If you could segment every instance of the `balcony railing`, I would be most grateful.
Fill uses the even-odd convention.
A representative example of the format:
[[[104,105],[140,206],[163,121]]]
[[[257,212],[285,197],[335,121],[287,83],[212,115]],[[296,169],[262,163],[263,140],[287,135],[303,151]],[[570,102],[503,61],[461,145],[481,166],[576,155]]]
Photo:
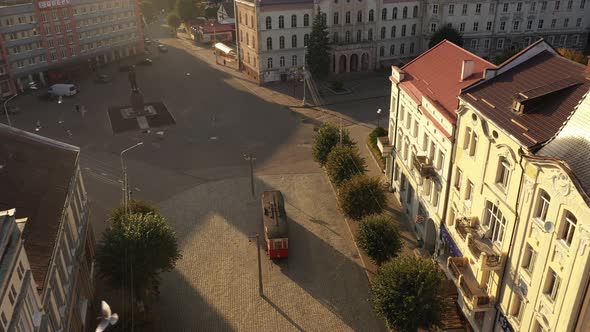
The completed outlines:
[[[482,238],[479,234],[475,234],[470,236],[467,243],[471,253],[479,262],[480,267],[484,270],[495,270],[501,268],[503,262],[501,253],[497,251],[490,239]]]
[[[388,136],[377,137],[377,145],[383,157],[385,157],[392,153],[393,147],[390,141]]]
[[[463,296],[465,302],[472,311],[486,311],[492,308],[494,303],[493,297],[490,297],[484,289],[480,288],[475,276],[471,272],[468,265],[468,259],[465,257],[449,257],[447,261],[447,267],[452,277],[451,278],[458,288]]]
[[[432,161],[425,156],[421,156],[417,155],[414,158],[413,162],[414,166],[419,173],[421,177],[431,177],[435,175],[436,175],[436,171],[433,165],[432,166]]]

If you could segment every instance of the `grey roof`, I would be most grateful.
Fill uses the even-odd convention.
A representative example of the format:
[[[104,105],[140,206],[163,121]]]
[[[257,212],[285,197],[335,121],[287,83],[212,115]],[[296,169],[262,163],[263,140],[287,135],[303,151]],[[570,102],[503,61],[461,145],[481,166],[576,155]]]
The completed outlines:
[[[585,96],[574,112],[558,134],[538,151],[536,155],[561,160],[566,164],[574,178],[578,180],[579,184],[586,195],[590,195],[590,95],[587,90]]]
[[[234,18],[234,2],[232,1],[225,1],[220,5],[222,6],[229,17],[230,18]]]

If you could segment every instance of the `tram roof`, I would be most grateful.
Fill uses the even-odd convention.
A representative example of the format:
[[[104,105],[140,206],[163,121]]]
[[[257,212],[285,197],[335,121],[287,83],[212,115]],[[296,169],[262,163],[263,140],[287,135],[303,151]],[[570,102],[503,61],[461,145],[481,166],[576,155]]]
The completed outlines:
[[[264,191],[262,197],[263,219],[266,235],[269,239],[276,238],[286,238],[288,233],[287,226],[287,217],[284,205],[284,200],[281,191]]]

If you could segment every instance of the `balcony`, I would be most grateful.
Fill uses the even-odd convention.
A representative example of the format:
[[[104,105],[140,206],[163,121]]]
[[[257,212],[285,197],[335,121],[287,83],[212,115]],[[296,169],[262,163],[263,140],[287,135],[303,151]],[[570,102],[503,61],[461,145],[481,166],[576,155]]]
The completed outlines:
[[[469,234],[476,233],[477,231],[477,225],[478,221],[477,217],[473,217],[469,218],[466,217],[458,219],[455,222],[455,229],[456,231],[465,242],[467,239],[467,235]]]
[[[473,275],[468,265],[468,259],[464,257],[448,257],[447,266],[452,276],[452,279],[460,291],[469,309],[476,312],[485,311],[492,309],[495,301],[493,297],[490,297],[484,289],[480,288],[476,279]]]
[[[493,244],[491,240],[483,236],[478,232],[479,228],[476,216],[471,218],[462,218],[456,221],[455,228],[457,232],[466,243],[470,253],[479,266],[483,270],[497,270],[502,268],[505,259],[501,252],[499,252]]]
[[[436,175],[436,171],[433,165],[432,166],[432,161],[425,156],[421,156],[417,155],[414,158],[413,162],[414,166],[418,172],[419,172],[420,176],[429,178]]]
[[[379,150],[382,154],[383,157],[390,155],[393,149],[393,147],[390,141],[388,136],[377,137],[377,145]]]

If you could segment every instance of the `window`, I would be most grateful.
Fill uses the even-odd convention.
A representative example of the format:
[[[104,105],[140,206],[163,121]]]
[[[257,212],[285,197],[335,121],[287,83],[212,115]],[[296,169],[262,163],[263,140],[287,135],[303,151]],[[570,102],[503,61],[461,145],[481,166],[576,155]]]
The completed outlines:
[[[537,252],[528,244],[527,243],[525,250],[523,258],[522,267],[529,275],[532,275],[537,257]]]
[[[438,152],[436,164],[436,168],[439,170],[442,170],[443,165],[444,161],[444,152],[441,150],[438,151]]]
[[[512,309],[512,316],[519,324],[522,320],[523,315],[526,305],[526,304],[520,296],[515,296],[514,299],[514,303]]]
[[[455,173],[455,180],[454,185],[455,189],[460,190],[460,188],[462,180],[462,171],[457,166]]]
[[[569,18],[565,18],[564,21],[563,27],[566,28],[568,27],[569,23]]]
[[[473,197],[473,193],[474,187],[473,183],[469,180],[467,180],[467,184],[464,198],[465,200],[471,202]]]
[[[282,16],[279,16],[279,28],[282,28],[280,29],[284,28],[284,16],[280,15]]]
[[[543,27],[543,21],[544,23],[543,19],[539,19],[538,24],[538,29],[542,29]]]
[[[418,134],[419,124],[418,119],[414,119],[414,122],[412,130],[412,134],[414,138],[417,138]]]
[[[549,268],[547,279],[545,284],[545,288],[544,293],[553,303],[557,297],[559,291],[560,283],[561,282],[560,278],[557,274],[553,269]]]
[[[292,35],[292,48],[297,48],[297,35]]]
[[[582,19],[581,18],[577,18],[576,23],[576,27],[580,27],[582,22]]]
[[[407,7],[403,7],[402,14],[402,19],[406,19],[408,15],[407,16],[408,12],[408,8]]]
[[[305,47],[308,46],[309,40],[309,34],[305,34],[304,37],[304,45]]]
[[[279,59],[279,63],[280,67],[284,67],[285,65],[285,58],[286,57],[282,56]]]
[[[296,15],[292,15],[291,18],[291,26],[292,28],[297,27],[297,17]]]
[[[410,45],[409,49],[409,53],[412,54],[414,53],[414,42],[411,42]]]
[[[310,26],[309,25],[309,15],[307,14],[304,15],[303,23],[304,27]]]
[[[433,14],[437,15],[438,13],[438,4],[434,4],[432,8],[432,14]]]
[[[541,4],[541,11],[545,11],[547,7],[547,1],[543,1]]]
[[[519,30],[519,26],[520,22],[518,21],[514,21],[513,24],[513,29],[514,31],[518,31]]]
[[[487,200],[484,220],[484,224],[490,228],[491,233],[490,239],[496,244],[501,245],[503,238],[506,222],[506,221],[498,207],[491,202]]]
[[[476,39],[472,39],[470,42],[470,48],[474,50],[478,48],[478,40]]]
[[[292,66],[295,67],[298,65],[297,56],[298,55],[293,55],[292,58]]]
[[[495,9],[495,3],[493,2],[491,3],[490,4],[489,8],[489,12],[490,14],[494,13]]]
[[[511,169],[511,167],[506,158],[502,157],[499,160],[498,170],[496,179],[496,183],[505,189],[507,189],[509,181]]]
[[[351,14],[348,10],[348,12],[346,12],[345,17],[345,22],[346,24],[350,24],[351,20]]]
[[[561,232],[559,239],[565,242],[569,247],[572,243],[573,237],[575,233],[577,222],[576,217],[570,212],[566,210],[564,214],[563,221],[562,220],[563,228]]]
[[[551,29],[554,29],[556,25],[556,19],[552,19],[551,24]]]
[[[374,30],[370,29],[368,31],[368,40],[371,41],[373,40],[373,31]]]
[[[555,1],[555,3],[554,10],[557,11],[559,10],[560,5],[560,1]]]
[[[268,37],[266,41],[267,49],[268,50],[272,50],[272,38],[270,37]],[[248,41],[248,34],[246,34],[246,38]]]
[[[374,10],[371,9],[369,12],[369,22],[373,22],[374,20]],[[359,22],[362,22],[362,13],[363,12],[359,11]]]
[[[461,15],[462,14],[464,16],[468,15],[467,14],[468,4],[463,4],[462,9]]]
[[[504,13],[508,12],[509,7],[509,3],[504,3],[503,6],[503,10],[502,10]]]
[[[523,11],[522,10],[522,2],[518,2],[517,5],[517,12]]]
[[[484,49],[486,49],[486,50],[490,48],[490,39],[484,39]]]
[[[571,0],[569,0],[567,5],[567,9],[570,10],[572,9],[573,1]]]
[[[473,25],[473,31],[476,32],[478,31],[479,23],[480,22],[474,22]]]
[[[539,192],[539,195],[537,201],[537,206],[534,215],[534,217],[542,221],[546,221],[547,214],[550,204],[551,198],[547,192],[541,189]]]
[[[413,37],[416,33],[416,24],[413,24],[411,30],[411,34]]]
[[[492,22],[490,21],[489,20],[486,24],[486,31],[491,31],[492,27]]]
[[[406,119],[406,121],[405,125],[406,129],[410,129],[410,127],[412,123],[412,114],[408,112]]]
[[[272,29],[272,18],[269,16],[267,16],[265,20],[266,21],[265,23],[266,25],[266,29]]]
[[[267,61],[267,67],[268,69],[272,69],[273,67],[273,60],[272,58],[268,58]]]
[[[585,0],[581,0],[580,5],[580,9],[584,9],[585,5]]]
[[[535,11],[536,7],[536,2],[531,2],[530,7],[530,11],[533,12]]]
[[[476,15],[479,15],[481,12],[481,4],[476,4],[476,8],[475,11]]]
[[[333,41],[334,43],[338,43],[339,38],[338,37],[338,32],[334,32],[333,35]]]
[[[361,23],[363,20],[363,15],[362,11],[359,10],[357,13],[357,22]]]
[[[393,8],[392,15],[392,19],[397,19],[397,8]]]
[[[468,151],[469,156],[473,156],[475,155],[478,139],[477,134],[469,127],[467,127],[466,130],[464,139],[463,148],[464,150]]]
[[[387,8],[383,8],[382,10],[381,19],[383,20],[387,20]]]
[[[532,28],[533,21],[532,20],[528,20],[527,23],[526,30],[531,30]]]
[[[346,31],[345,34],[345,39],[346,43],[350,43],[351,41],[351,35],[350,31]],[[360,31],[361,30],[357,31],[360,32]],[[359,36],[360,38],[360,35]]]
[[[384,47],[385,46],[381,46],[379,50],[379,54],[382,58],[383,57],[385,52]]]
[[[396,26],[392,26],[391,29],[391,38],[395,38],[396,36]]]
[[[418,6],[414,6],[413,9],[413,18],[419,17],[418,16]]]
[[[385,39],[386,37],[386,28],[384,27],[382,27],[380,31],[380,37],[381,39]]]
[[[559,44],[562,46],[566,46],[566,41],[567,35],[563,35],[559,37],[561,38],[560,39]]]
[[[507,22],[504,21],[500,22],[500,31],[505,31],[506,23]]]
[[[284,36],[280,36],[279,39],[279,47],[280,49],[284,49],[285,47],[285,40]]]
[[[390,55],[394,55],[395,53],[395,45],[392,44],[390,47]]]
[[[460,26],[459,30],[461,31],[459,32],[464,32],[465,30],[465,23],[461,23]]]
[[[431,201],[432,206],[436,207],[438,204],[440,194],[440,190],[441,188],[435,182],[432,186],[432,190]]]
[[[448,10],[449,17],[450,16],[454,15],[454,4],[450,4]]]
[[[333,18],[333,23],[334,25],[338,25],[339,23],[339,13],[337,12],[335,12]]]
[[[435,23],[431,23],[430,28],[430,32],[434,33],[435,31],[436,33],[437,28],[437,24]],[[402,28],[402,36],[406,35],[405,34],[405,25],[403,25]]]
[[[401,35],[403,38],[406,34],[406,25],[404,25],[406,24],[402,25],[401,30]],[[436,30],[436,24],[432,23],[435,25],[435,32]],[[432,30],[432,26],[431,24],[431,28]]]

